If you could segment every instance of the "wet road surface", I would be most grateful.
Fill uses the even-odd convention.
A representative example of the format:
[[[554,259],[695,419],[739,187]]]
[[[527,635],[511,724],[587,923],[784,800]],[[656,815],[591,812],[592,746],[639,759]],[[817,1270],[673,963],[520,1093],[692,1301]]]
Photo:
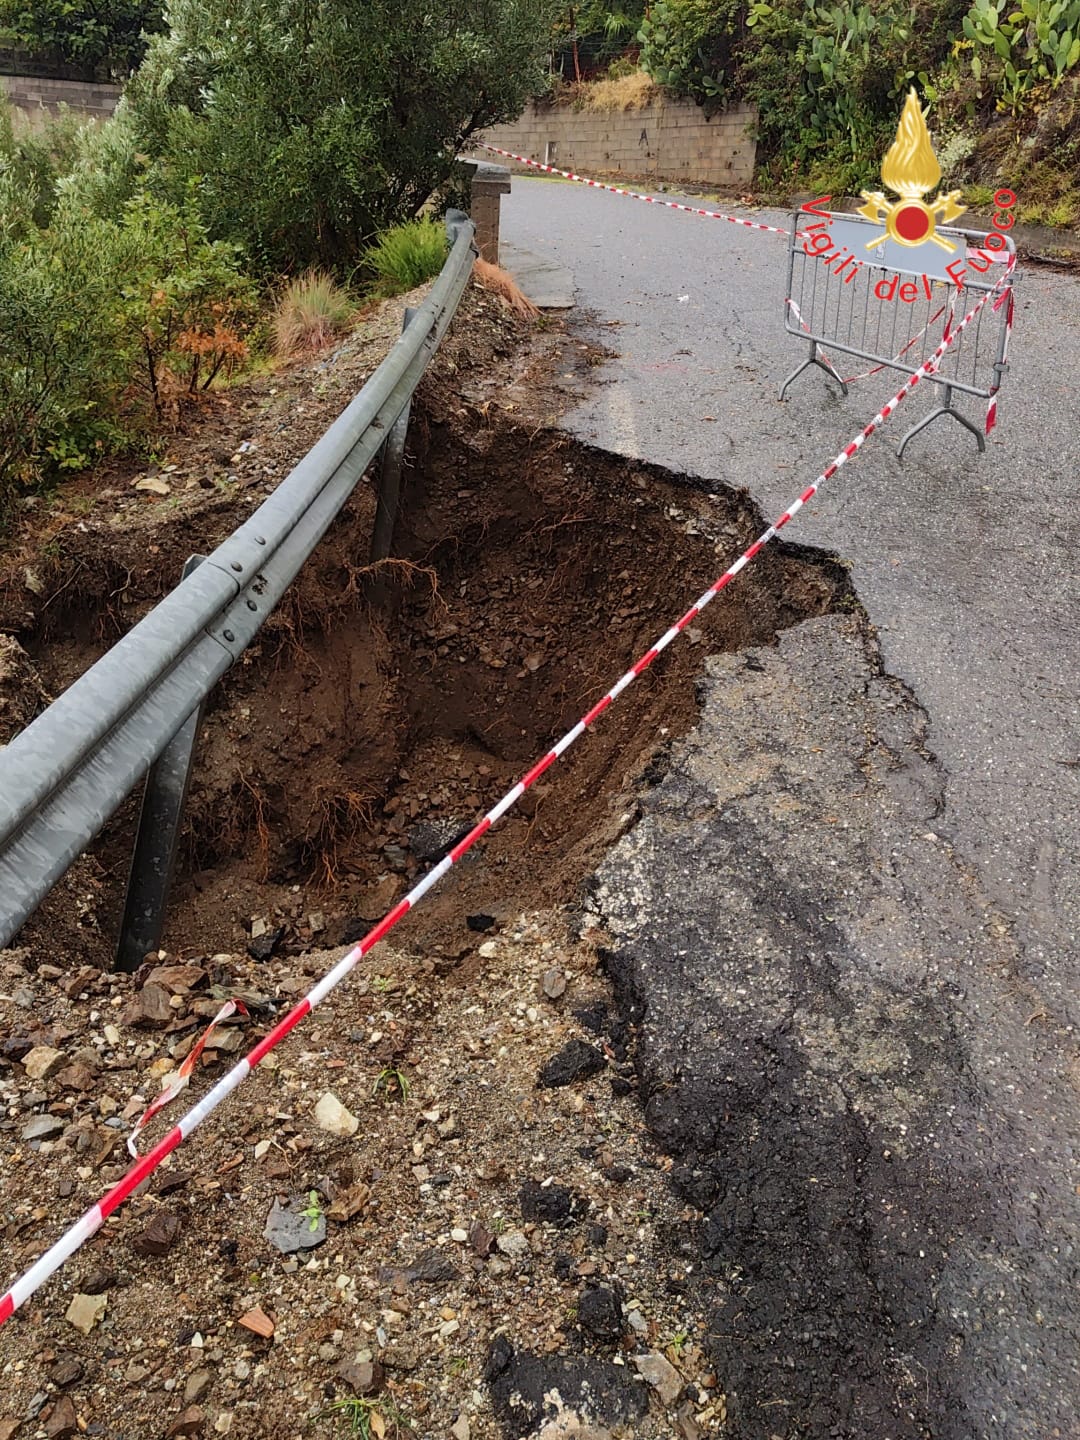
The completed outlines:
[[[649,1123],[677,1160],[676,1181],[703,1214],[700,1262],[717,1301],[711,1343],[739,1438],[1080,1437],[1080,1070],[1076,1047],[1080,961],[1080,707],[1075,672],[1079,638],[1080,283],[1029,269],[1020,281],[1012,362],[985,457],[961,428],[938,421],[896,462],[895,444],[929,402],[917,395],[786,532],[844,557],[867,615],[814,620],[751,656],[714,657],[702,686],[703,718],[598,876],[594,902],[617,940],[611,966],[621,1000],[642,1023],[639,1064]],[[846,401],[809,373],[780,405],[775,387],[802,356],[783,326],[784,241],[575,187],[517,178],[504,207],[504,234],[572,268],[591,334],[619,353],[566,423],[583,440],[682,470],[702,484],[745,485],[770,518],[806,485],[897,387],[897,377],[855,385]],[[672,619],[694,597],[673,596]]]

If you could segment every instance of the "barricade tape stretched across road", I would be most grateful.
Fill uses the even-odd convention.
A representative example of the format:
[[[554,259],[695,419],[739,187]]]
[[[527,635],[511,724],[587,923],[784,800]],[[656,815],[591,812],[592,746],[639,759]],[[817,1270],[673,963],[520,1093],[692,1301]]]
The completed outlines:
[[[0,1325],[4,1324],[99,1228],[290,1032],[345,979],[355,966],[449,871],[647,668],[672,641],[703,611],[863,445],[921,380],[932,373],[947,350],[995,293],[994,289],[988,291],[852,441],[693,605],[521,779],[424,878],[263,1037],[101,1200],[94,1205],[0,1298]],[[997,284],[1003,284],[1012,266]]]
[[[678,202],[659,198],[562,170],[481,141],[478,147],[547,173],[633,199],[706,218],[716,218],[744,227],[788,237],[791,231],[725,213],[691,206]]]

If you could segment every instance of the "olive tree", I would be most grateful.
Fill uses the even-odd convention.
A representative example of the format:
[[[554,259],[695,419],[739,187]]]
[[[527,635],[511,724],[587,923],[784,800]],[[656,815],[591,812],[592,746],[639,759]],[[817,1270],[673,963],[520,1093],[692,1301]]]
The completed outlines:
[[[457,152],[477,130],[517,114],[541,79],[554,7],[550,0],[172,0],[166,11],[167,32],[153,39],[145,62],[128,87],[126,111],[142,149],[153,157],[157,183],[179,189],[198,175],[203,209],[213,232],[242,242],[267,267],[288,268],[316,260],[340,266],[354,262],[375,233],[414,214],[451,178]]]

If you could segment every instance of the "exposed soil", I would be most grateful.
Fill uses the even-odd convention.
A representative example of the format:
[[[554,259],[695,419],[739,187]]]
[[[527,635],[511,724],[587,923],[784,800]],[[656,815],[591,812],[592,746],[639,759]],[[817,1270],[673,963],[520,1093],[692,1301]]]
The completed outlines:
[[[636,820],[638,794],[663,774],[666,748],[696,717],[693,679],[706,652],[772,642],[779,629],[851,601],[843,568],[812,552],[776,545],[648,672],[428,901],[207,1123],[150,1187],[0,1331],[0,1436],[65,1435],[67,1392],[78,1429],[125,1438],[206,1431],[245,1437],[345,1433],[349,1416],[312,1417],[359,1386],[357,1366],[385,1369],[376,1411],[390,1432],[481,1440],[500,1434],[605,1435],[576,1418],[589,1410],[617,1434],[694,1439],[723,1425],[723,1382],[705,1360],[706,1311],[688,1290],[693,1215],[670,1191],[634,1098],[626,1029],[607,1017],[595,934],[580,921],[581,888],[608,844]],[[587,383],[592,351],[556,327],[526,335],[490,301],[471,296],[419,397],[410,434],[411,465],[393,562],[378,578],[364,572],[374,501],[365,481],[261,637],[212,698],[202,729],[184,853],[160,959],[195,965],[186,978],[105,976],[130,848],[131,804],[24,930],[20,948],[0,956],[0,1142],[6,1281],[125,1170],[119,1137],[225,996],[246,999],[243,1048],[355,938],[552,743],[728,564],[762,524],[744,495],[691,491],[676,475],[581,447],[553,428],[561,397]],[[0,579],[0,619],[32,660],[24,683],[58,691],[170,586],[189,552],[210,549],[308,446],[378,357],[361,337],[327,363],[326,392],[312,367],[235,394],[162,462],[170,497],[130,497],[130,473],[78,510],[33,514]],[[274,1197],[329,1213],[327,1245],[289,1261],[262,1234]],[[84,1336],[64,1316],[73,1294],[100,1286],[109,1291],[105,1318]],[[331,1137],[313,1113],[329,1090],[361,1121],[353,1137]],[[192,1088],[200,1094],[242,1045],[231,1031],[204,1054]],[[65,1063],[37,1081],[24,1070],[28,1042],[61,1049]],[[635,1358],[654,1366],[661,1353],[677,1372],[674,1388],[635,1378]],[[237,1322],[255,1304],[272,1318],[275,1335],[261,1340]],[[280,930],[272,960],[256,964],[245,947]],[[225,450],[234,480],[199,482]],[[453,1265],[406,1274],[429,1250]],[[577,1066],[585,1040],[605,1067]],[[579,1077],[549,1089],[561,1066]],[[44,1116],[52,1133],[24,1133]]]

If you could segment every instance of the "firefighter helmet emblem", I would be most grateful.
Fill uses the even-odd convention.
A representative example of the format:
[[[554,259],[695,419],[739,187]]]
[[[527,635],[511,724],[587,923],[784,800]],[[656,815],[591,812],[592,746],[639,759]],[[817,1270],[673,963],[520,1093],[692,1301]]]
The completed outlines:
[[[955,245],[937,233],[937,226],[955,220],[967,208],[958,202],[961,191],[952,191],[938,197],[931,205],[922,198],[940,182],[941,170],[930,141],[930,137],[916,91],[911,88],[898,127],[896,139],[887,152],[880,171],[886,187],[902,198],[892,203],[880,192],[861,191],[861,197],[866,203],[857,211],[871,221],[885,224],[886,233],[867,243],[868,251],[891,239],[903,246],[914,247],[931,242],[950,252],[956,251]]]

